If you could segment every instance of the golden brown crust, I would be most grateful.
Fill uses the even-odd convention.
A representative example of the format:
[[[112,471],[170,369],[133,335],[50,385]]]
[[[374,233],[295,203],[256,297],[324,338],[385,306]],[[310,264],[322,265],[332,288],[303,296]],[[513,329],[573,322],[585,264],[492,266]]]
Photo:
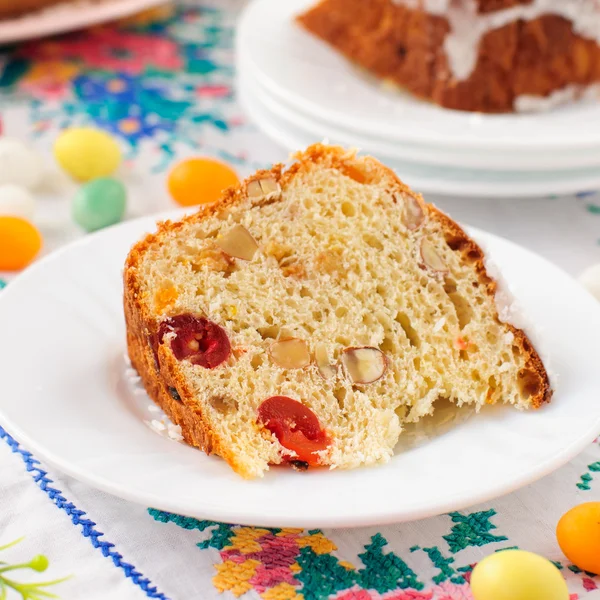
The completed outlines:
[[[445,54],[444,41],[450,27],[445,17],[429,14],[419,9],[410,9],[391,0],[325,0],[298,18],[298,22],[305,28],[333,46],[351,60],[379,78],[390,81],[420,97],[452,109],[487,112],[506,112],[514,110],[515,99],[521,95],[545,96],[568,85],[585,86],[600,81],[600,46],[593,41],[574,34],[570,21],[555,15],[545,15],[530,21],[519,20],[487,33],[481,40],[477,62],[473,72],[465,81],[457,81],[453,76]],[[480,12],[490,12],[523,3],[509,0],[480,0]]]
[[[251,476],[228,449],[220,442],[178,368],[177,360],[162,346],[158,346],[158,365],[155,359],[151,341],[158,329],[156,318],[149,312],[138,277],[138,267],[145,253],[155,244],[161,244],[164,237],[181,229],[186,223],[199,221],[232,207],[246,197],[246,188],[250,182],[268,176],[274,178],[284,188],[296,176],[318,164],[336,169],[361,182],[389,182],[389,191],[413,196],[428,212],[430,217],[443,223],[449,248],[461,252],[465,259],[473,263],[490,296],[495,295],[496,283],[487,275],[483,261],[483,252],[456,223],[433,206],[424,204],[422,197],[411,190],[392,171],[373,158],[357,159],[353,151],[316,144],[295,156],[296,160],[285,172],[282,164],[276,165],[269,171],[260,171],[236,187],[226,190],[218,202],[176,222],[166,221],[158,225],[157,232],[148,235],[134,246],[127,257],[124,272],[124,307],[129,355],[133,366],[138,372],[149,395],[181,429],[186,443],[204,450],[208,454],[217,454],[223,458],[239,473],[246,478]],[[540,358],[524,333],[508,324],[507,330],[512,331],[517,345],[527,356],[527,380],[523,383],[531,387],[531,405],[536,408],[550,400],[551,392],[547,376]],[[175,388],[181,400],[174,399],[169,388]]]
[[[484,254],[480,247],[466,234],[463,229],[433,205],[428,205],[429,215],[434,215],[443,225],[447,243],[451,249],[460,252],[464,260],[473,264],[479,276],[481,285],[485,286],[489,296],[494,298],[497,290],[497,283],[487,273],[484,262]],[[550,401],[552,393],[547,373],[537,352],[524,332],[507,323],[506,327],[514,336],[513,344],[526,356],[526,372],[521,376],[528,379],[524,384],[531,386],[530,393],[531,404],[535,409]]]

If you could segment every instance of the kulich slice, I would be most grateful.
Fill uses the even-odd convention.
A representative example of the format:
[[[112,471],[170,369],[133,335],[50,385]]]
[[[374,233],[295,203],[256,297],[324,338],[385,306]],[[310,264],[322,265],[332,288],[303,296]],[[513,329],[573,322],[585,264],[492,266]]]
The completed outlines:
[[[433,412],[438,398],[480,406],[502,402],[521,408],[538,408],[551,398],[549,382],[541,360],[524,332],[500,320],[495,300],[496,282],[485,272],[483,251],[449,217],[427,204],[378,161],[340,148],[317,144],[298,154],[289,169],[278,165],[225,192],[220,202],[178,222],[166,222],[132,249],[124,271],[124,300],[129,355],[150,396],[182,430],[186,442],[225,459],[235,471],[247,478],[261,476],[270,465],[287,462],[300,469],[321,465],[349,468],[388,461],[405,425]]]

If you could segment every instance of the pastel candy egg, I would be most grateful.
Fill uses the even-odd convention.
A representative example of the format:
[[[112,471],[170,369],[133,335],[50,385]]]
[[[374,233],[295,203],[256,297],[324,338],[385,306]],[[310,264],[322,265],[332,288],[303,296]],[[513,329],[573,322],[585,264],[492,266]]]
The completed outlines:
[[[600,502],[587,502],[574,507],[562,516],[558,524],[556,533],[558,542],[562,551],[572,563],[581,569],[596,574],[600,574]]]
[[[25,187],[31,189],[35,188],[41,181],[43,174],[43,165],[40,157],[22,141],[17,139],[11,138],[0,137],[0,185],[5,184],[13,184]]]
[[[73,128],[63,131],[57,139],[54,145],[54,154],[57,161],[64,170],[73,178],[80,181],[86,181],[96,178],[111,175],[118,167],[121,161],[121,150],[115,138],[101,130],[89,127],[84,128]]]
[[[74,221],[87,231],[94,231],[119,222],[123,216],[126,204],[126,191],[124,185],[117,179],[107,178],[99,178],[89,182],[81,187],[74,198],[72,206],[72,213]]]
[[[226,164],[211,158],[192,158],[183,161],[176,165],[169,174],[167,183],[170,194],[177,203],[182,206],[190,206],[200,204],[215,203],[225,189],[238,183],[239,179],[234,170]]]
[[[0,271],[12,271],[19,270],[25,267],[35,258],[42,246],[42,237],[38,230],[30,223],[26,220],[15,216],[0,216]]]
[[[470,582],[472,594],[475,600],[569,600],[569,592],[564,579],[560,572],[549,560],[531,552],[519,550],[506,550],[489,555],[477,564],[472,573]]]
[[[6,215],[19,216],[29,221],[33,218],[35,210],[35,201],[29,190],[14,184],[5,184],[0,186],[0,215]]]

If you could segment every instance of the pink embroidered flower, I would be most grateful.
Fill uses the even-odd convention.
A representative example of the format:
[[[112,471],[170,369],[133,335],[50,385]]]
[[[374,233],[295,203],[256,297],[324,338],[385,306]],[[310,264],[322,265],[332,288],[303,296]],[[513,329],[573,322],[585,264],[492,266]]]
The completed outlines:
[[[454,584],[448,581],[442,583],[434,589],[437,595],[433,596],[437,600],[474,600],[468,584]]]
[[[220,552],[221,559],[225,562],[229,560],[229,561],[240,564],[249,558],[246,555],[242,555],[238,549],[227,549]]]
[[[148,66],[166,70],[176,70],[182,68],[183,62],[179,55],[177,45],[171,40],[154,36],[134,33],[107,28],[89,30],[85,35],[67,37],[60,40],[44,41],[27,45],[23,51],[24,56],[38,60],[59,60],[70,59],[84,62],[88,67],[123,72],[131,74],[139,74]]]
[[[595,581],[588,577],[584,577],[582,581],[584,589],[587,591],[590,591],[598,589],[598,587]]]
[[[292,564],[296,562],[299,552],[299,547],[295,537],[286,536],[284,537],[278,537],[270,533],[255,540],[261,545],[261,551],[257,552],[247,553],[246,558],[259,561],[268,568],[285,567],[289,568]]]
[[[404,590],[392,592],[385,594],[382,598],[382,600],[431,600],[433,596],[433,592],[423,592],[412,589],[404,589]]]
[[[335,597],[335,600],[379,600],[381,597],[377,591],[371,590],[368,591],[363,589],[352,588],[352,589],[343,592],[339,595]]]
[[[219,98],[227,96],[231,94],[233,90],[229,87],[224,85],[203,85],[196,88],[196,94],[200,97]]]
[[[263,593],[267,589],[283,583],[287,583],[296,586],[300,586],[299,582],[295,579],[294,575],[288,567],[267,568],[264,564],[257,567],[254,577],[253,576],[249,581],[259,593]]]

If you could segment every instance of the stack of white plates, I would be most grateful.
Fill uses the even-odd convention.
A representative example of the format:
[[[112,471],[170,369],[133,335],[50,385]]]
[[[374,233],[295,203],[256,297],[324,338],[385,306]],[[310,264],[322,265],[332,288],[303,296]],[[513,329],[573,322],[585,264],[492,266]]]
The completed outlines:
[[[524,114],[488,115],[443,109],[384,86],[358,71],[336,52],[298,27],[293,18],[314,4],[315,0],[253,0],[240,20],[237,39],[238,92],[249,115],[265,133],[289,150],[296,150],[323,139],[359,149],[376,156],[396,170],[402,179],[420,191],[441,194],[479,197],[528,196],[574,193],[600,189],[600,102],[589,100],[540,112]]]

